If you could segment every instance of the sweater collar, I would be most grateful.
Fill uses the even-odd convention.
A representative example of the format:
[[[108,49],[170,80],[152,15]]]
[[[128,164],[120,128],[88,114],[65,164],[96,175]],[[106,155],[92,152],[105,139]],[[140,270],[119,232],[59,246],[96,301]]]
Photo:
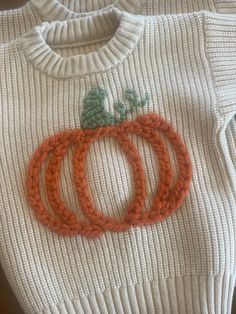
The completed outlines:
[[[32,63],[34,67],[51,76],[61,78],[65,78],[81,76],[110,69],[111,68],[121,62],[131,53],[138,42],[144,27],[144,17],[132,15],[128,13],[124,12],[123,13],[116,9],[102,12],[98,14],[77,19],[50,23],[46,22],[35,28],[21,38],[22,48],[27,59]],[[102,47],[93,52],[65,57],[55,52],[52,47],[58,47],[63,48],[65,47],[86,46],[86,44],[98,43],[100,41],[108,41]]]
[[[37,9],[43,21],[49,21],[60,20],[71,19],[83,16],[89,15],[113,8],[116,8],[122,11],[126,11],[132,13],[136,13],[140,11],[142,4],[144,0],[114,0],[114,3],[108,6],[97,11],[89,12],[76,12],[72,10],[64,5],[58,0],[30,0],[31,5]],[[86,1],[88,0],[83,0]]]

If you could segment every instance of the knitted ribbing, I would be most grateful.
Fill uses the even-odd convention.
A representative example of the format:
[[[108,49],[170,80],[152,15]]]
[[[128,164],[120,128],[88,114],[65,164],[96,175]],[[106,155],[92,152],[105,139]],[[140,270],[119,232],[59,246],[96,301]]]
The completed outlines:
[[[118,9],[103,12],[84,18],[76,19],[65,22],[44,23],[41,27],[37,27],[31,32],[23,37],[22,42],[24,49],[24,53],[31,63],[41,71],[53,76],[62,78],[80,76],[106,70],[118,64],[132,52],[138,41],[142,33],[144,26],[144,17],[139,17],[136,15],[122,14]],[[77,51],[81,51],[81,53],[70,56],[65,55],[55,52],[59,45],[73,48]],[[83,53],[81,50],[87,41],[88,47],[90,53]],[[104,45],[104,43],[110,38],[108,45]]]
[[[236,194],[232,178],[230,157],[225,130],[229,121],[229,113],[234,115],[234,53],[236,47],[234,18],[223,15],[195,13],[144,18],[123,13],[115,22],[116,27],[127,30],[138,22],[141,28],[139,36],[127,31],[127,40],[123,41],[124,49],[116,54],[112,39],[116,34],[116,28],[106,37],[108,29],[104,27],[104,34],[98,30],[96,42],[72,42],[66,47],[66,34],[51,31],[52,24],[47,23],[28,34],[28,46],[22,38],[0,47],[0,172],[1,180],[0,253],[2,266],[14,290],[26,313],[180,313],[229,313],[235,279],[235,257]],[[122,222],[132,201],[138,199],[141,205],[146,194],[144,206],[134,206],[131,215],[142,207],[142,216],[148,216],[157,192],[164,195],[171,178],[171,188],[184,183],[179,172],[186,169],[183,148],[186,148],[192,163],[192,180],[188,194],[182,199],[181,189],[174,195],[182,200],[179,207],[167,217],[151,225],[131,227],[121,232],[108,231],[93,239],[79,235],[70,237],[59,235],[37,220],[31,202],[43,203],[50,217],[62,216],[66,225],[74,223],[74,217],[84,224],[89,223],[83,212],[90,215],[89,219],[96,221],[99,230],[102,220],[113,224]],[[89,92],[97,88],[105,90],[107,94],[103,109],[115,115],[115,104],[124,102],[126,90],[133,91],[143,100],[148,93],[148,102],[128,114],[122,123],[85,129],[90,136],[76,136],[86,131],[82,127],[82,115]],[[82,76],[66,62],[65,67],[52,71],[52,65],[59,55],[66,61],[73,56],[92,54],[96,57],[101,47],[106,47],[106,57],[100,71],[94,71],[87,65]],[[76,38],[84,38],[84,29],[76,28]],[[106,15],[107,24],[111,26],[114,17],[113,13]],[[35,47],[35,32],[43,35]],[[51,47],[50,58],[44,54],[46,45]],[[89,31],[94,19],[85,18]],[[35,59],[28,53],[33,46]],[[121,23],[122,16],[132,24]],[[70,145],[79,138],[81,145]],[[175,146],[178,137],[182,144]],[[140,177],[145,179],[135,184]],[[164,128],[158,131],[158,125]],[[33,194],[28,198],[28,191]]]
[[[235,186],[236,188],[236,166],[235,168],[236,162],[236,153],[235,155],[236,149],[236,140],[235,142],[236,134],[236,117],[234,113],[234,111],[233,111],[227,115],[227,117],[229,122],[230,123],[226,124],[226,128],[224,140],[225,146],[228,150],[229,155],[228,164],[230,167],[229,173],[230,172],[232,177],[233,183]]]
[[[65,0],[61,1],[55,0],[31,0],[26,5],[21,8],[0,12],[0,43],[7,42],[20,36],[36,25],[38,25],[43,21],[61,20],[78,17],[80,15],[89,14],[93,14],[95,10],[102,10],[111,6],[114,5],[120,9],[143,14],[146,15],[151,15],[189,12],[201,10],[208,10],[214,12],[228,13],[232,14],[236,12],[236,1],[220,0],[210,0],[206,1],[200,0],[188,1],[186,0],[166,2],[168,1],[156,1],[152,0],[140,1],[136,0],[115,2],[110,0],[90,1],[85,1]],[[227,127],[228,139],[234,131],[235,128],[233,118]],[[235,156],[234,139],[232,136],[231,140],[228,144],[231,155]],[[235,162],[233,162],[231,172],[234,171],[235,166]],[[233,156],[230,161],[234,160]]]
[[[21,36],[35,26],[40,24],[45,21],[63,20],[75,18],[86,15],[95,14],[97,9],[101,11],[110,9],[112,7],[120,10],[138,14],[149,15],[168,14],[185,13],[203,10],[222,13],[236,13],[236,2],[227,0],[172,0],[170,1],[162,0],[101,0],[97,1],[93,0],[29,0],[25,5],[18,9],[8,10],[0,12],[0,43],[5,43]]]
[[[236,190],[236,178],[235,174],[236,164],[235,156],[236,152],[235,143],[236,128],[235,117],[235,111],[236,107],[235,103],[236,93],[236,62],[234,58],[235,50],[234,42],[236,37],[235,19],[235,15],[228,16],[226,21],[222,15],[209,15],[207,18],[207,26],[206,30],[208,35],[207,45],[209,57],[212,67],[212,73],[217,93],[217,97],[220,104],[218,113],[220,122],[223,131],[219,132],[217,140],[221,142],[227,152],[225,162],[227,165],[229,174],[232,179],[232,184]],[[218,39],[223,37],[227,40],[223,42]],[[232,2],[229,2],[229,7],[233,5]],[[224,48],[224,54],[220,53]]]

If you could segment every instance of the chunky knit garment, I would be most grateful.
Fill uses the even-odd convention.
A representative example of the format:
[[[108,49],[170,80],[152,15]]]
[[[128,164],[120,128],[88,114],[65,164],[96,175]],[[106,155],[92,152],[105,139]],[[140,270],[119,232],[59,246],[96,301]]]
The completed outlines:
[[[236,209],[235,172],[228,144],[235,134],[226,134],[227,125],[235,113],[236,67],[236,22],[233,16],[202,12],[187,14],[152,17],[133,16],[113,10],[91,16],[66,22],[44,23],[26,35],[0,48],[0,156],[1,194],[0,247],[1,263],[16,295],[26,313],[180,313],[230,313],[235,277],[235,241]],[[173,168],[174,181],[170,175]],[[155,210],[149,213],[154,203]]]
[[[106,10],[112,7],[132,13],[147,15],[170,14],[191,12],[204,10],[221,13],[232,13],[236,12],[236,6],[235,1],[229,0],[173,0],[169,1],[165,0],[100,0],[98,1],[92,0],[30,0],[22,7],[17,9],[0,12],[0,43],[4,43],[21,36],[23,34],[35,26],[40,24],[45,21],[62,20],[75,18],[89,14],[93,14],[98,10]]]
[[[169,1],[163,0],[102,0],[97,1],[91,0],[30,0],[21,8],[0,12],[0,43],[4,43],[21,36],[35,26],[40,24],[44,21],[62,20],[71,19],[90,14],[95,14],[97,10],[104,10],[114,7],[133,13],[145,15],[171,14],[182,13],[204,10],[221,13],[236,13],[236,2],[229,0],[173,0]],[[231,155],[235,156],[234,138],[230,137],[236,127],[234,121],[229,123],[227,131],[229,142],[228,144]]]

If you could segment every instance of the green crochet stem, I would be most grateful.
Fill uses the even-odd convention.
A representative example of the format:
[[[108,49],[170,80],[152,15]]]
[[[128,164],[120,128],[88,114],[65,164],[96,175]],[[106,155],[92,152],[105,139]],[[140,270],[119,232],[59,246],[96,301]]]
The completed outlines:
[[[99,87],[90,91],[85,98],[83,104],[83,110],[81,122],[81,127],[85,129],[96,129],[94,128],[110,125],[116,125],[127,119],[127,115],[136,111],[147,104],[149,100],[148,94],[146,93],[144,98],[140,99],[135,91],[131,90],[126,90],[124,95],[124,99],[127,104],[119,102],[115,103],[114,106],[115,114],[108,112],[105,108],[105,101],[108,96],[107,92]]]

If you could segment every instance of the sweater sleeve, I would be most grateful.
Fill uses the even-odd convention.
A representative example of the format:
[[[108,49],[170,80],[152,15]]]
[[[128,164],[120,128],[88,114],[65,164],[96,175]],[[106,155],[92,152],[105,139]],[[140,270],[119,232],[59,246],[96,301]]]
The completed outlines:
[[[205,15],[205,48],[210,67],[217,100],[217,112],[218,120],[216,124],[216,139],[219,149],[224,156],[224,160],[234,185],[235,193],[236,191],[236,15],[218,14],[210,13],[206,12]]]
[[[205,17],[206,50],[206,54],[209,61],[216,92],[217,98],[219,105],[222,109],[227,107],[230,110],[236,110],[236,16],[234,15],[215,14],[206,12]]]

